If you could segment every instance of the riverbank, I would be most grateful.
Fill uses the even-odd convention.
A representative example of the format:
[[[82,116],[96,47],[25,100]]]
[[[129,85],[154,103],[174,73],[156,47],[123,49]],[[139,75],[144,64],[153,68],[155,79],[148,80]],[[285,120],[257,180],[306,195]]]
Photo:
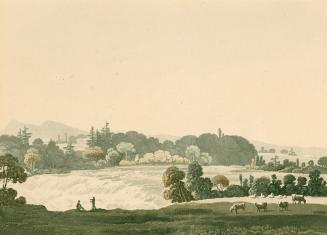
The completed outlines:
[[[74,210],[62,212],[55,212],[47,211],[45,207],[41,206],[29,205],[14,208],[8,207],[3,208],[0,212],[0,234],[22,234],[26,235],[33,234],[106,234],[144,235],[149,234],[153,235],[176,234],[200,234],[204,235],[209,234],[308,234],[327,234],[327,225],[325,222],[327,218],[327,206],[314,204],[298,205],[291,204],[288,211],[279,211],[277,204],[268,204],[268,211],[264,212],[258,213],[252,203],[246,203],[246,211],[241,211],[238,215],[230,213],[229,209],[232,203],[224,202],[217,203],[206,203],[202,204],[190,203],[178,204],[157,210],[123,210],[119,209],[111,210],[105,210],[99,209],[94,212],[78,212]]]

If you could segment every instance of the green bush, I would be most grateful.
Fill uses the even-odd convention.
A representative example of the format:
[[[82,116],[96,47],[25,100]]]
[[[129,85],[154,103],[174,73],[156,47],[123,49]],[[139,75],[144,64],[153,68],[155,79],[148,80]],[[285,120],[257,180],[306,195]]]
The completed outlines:
[[[21,205],[25,205],[26,203],[26,198],[22,196],[21,196],[16,199],[15,200],[16,203]]]
[[[8,189],[0,189],[0,205],[9,205],[13,203],[14,203],[15,199],[17,195],[17,191],[11,188],[6,188]]]
[[[225,191],[223,191],[224,196],[227,197],[243,197],[248,195],[241,186],[237,185],[229,185]]]

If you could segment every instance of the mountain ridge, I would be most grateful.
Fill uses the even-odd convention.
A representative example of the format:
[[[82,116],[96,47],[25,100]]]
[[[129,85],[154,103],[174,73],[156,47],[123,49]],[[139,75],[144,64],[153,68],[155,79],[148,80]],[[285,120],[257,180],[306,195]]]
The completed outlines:
[[[47,140],[50,139],[57,139],[59,135],[60,137],[61,138],[65,138],[66,132],[68,136],[84,135],[88,133],[89,132],[76,128],[75,128],[59,122],[47,120],[40,124],[41,125],[29,124],[25,123],[15,120],[11,120],[7,125],[7,126],[0,131],[1,134],[16,135],[17,135],[18,131],[25,126],[27,127],[32,134],[32,139],[38,138],[42,138]]]

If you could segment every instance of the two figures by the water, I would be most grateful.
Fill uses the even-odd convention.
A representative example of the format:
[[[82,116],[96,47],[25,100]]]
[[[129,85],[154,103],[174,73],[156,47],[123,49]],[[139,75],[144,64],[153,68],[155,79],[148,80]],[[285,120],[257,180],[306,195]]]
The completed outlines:
[[[84,207],[82,206],[80,201],[79,199],[76,205],[77,212],[78,211],[85,211]],[[91,205],[92,203],[92,207],[91,211],[95,211],[96,210],[95,201],[95,197],[94,197],[90,199]]]

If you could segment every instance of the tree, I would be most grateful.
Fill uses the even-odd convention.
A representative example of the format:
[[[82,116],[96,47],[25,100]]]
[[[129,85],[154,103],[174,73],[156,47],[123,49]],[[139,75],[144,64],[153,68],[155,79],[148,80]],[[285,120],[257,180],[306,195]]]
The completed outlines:
[[[37,138],[33,140],[35,141],[32,142],[32,146],[38,149],[43,147],[44,145],[44,143],[42,139],[41,138]]]
[[[320,158],[319,157],[318,164],[319,165],[323,167],[327,167],[327,157],[325,156]]]
[[[217,187],[218,191],[221,191],[229,185],[229,180],[226,176],[222,175],[218,175],[214,177],[211,180],[213,184],[213,185]]]
[[[266,177],[261,177],[256,179],[255,179],[253,184],[249,191],[249,194],[252,195],[262,195],[260,194],[268,195],[269,193],[269,189],[270,179]]]
[[[309,173],[309,179],[310,177],[308,184],[308,190],[310,195],[313,196],[318,196],[322,195],[325,189],[326,185],[326,181],[321,177],[320,176],[320,171],[318,170],[314,170]]]
[[[248,179],[244,179],[242,183],[242,185],[243,191],[247,193],[248,194],[250,188],[249,184],[249,180]]]
[[[191,145],[187,147],[185,151],[185,157],[192,161],[196,161],[199,160],[200,155],[200,151],[199,147],[194,145]]]
[[[306,186],[307,182],[307,178],[302,176],[299,176],[297,179],[297,184],[296,186],[297,190],[297,194],[303,195],[307,195],[308,191],[308,187]]]
[[[24,157],[24,163],[33,171],[37,163],[41,161],[42,157],[38,150],[34,148],[31,148],[27,150],[27,152]]]
[[[64,164],[64,153],[59,147],[56,143],[56,142],[52,140],[51,139],[46,147],[46,150],[45,165],[50,168],[58,168],[63,166]]]
[[[104,154],[101,148],[97,146],[94,146],[96,147],[86,149],[84,153],[84,157],[87,159],[96,161],[96,162],[104,158]]]
[[[90,131],[88,137],[87,144],[90,148],[95,147],[96,142],[96,138],[94,128],[95,127],[91,126]]]
[[[193,193],[194,198],[199,199],[203,199],[210,198],[211,194],[211,190],[213,185],[209,178],[200,177],[203,175],[203,171],[201,165],[196,161],[194,161],[189,164],[188,168],[186,185],[188,190]]]
[[[251,188],[254,182],[254,176],[250,175],[249,178],[249,184],[250,188]]]
[[[240,187],[241,185],[242,187],[243,182],[243,178],[242,174],[239,174]]]
[[[124,142],[119,143],[116,147],[117,151],[124,155],[125,160],[132,160],[128,158],[130,153],[134,153],[135,151],[134,145],[130,143]]]
[[[100,137],[101,135],[101,141],[100,146],[104,152],[108,152],[106,151],[108,150],[110,146],[112,141],[111,142],[111,137],[112,135],[109,127],[109,123],[107,122],[106,122],[104,127],[101,130]]]
[[[27,178],[27,174],[25,173],[23,168],[18,164],[18,160],[10,154],[6,154],[2,156],[0,156],[0,178],[3,182],[3,186],[2,186],[4,190],[6,189],[8,182],[17,183],[21,183],[25,182]]]
[[[284,183],[283,189],[286,195],[291,195],[295,193],[296,193],[296,191],[295,180],[296,180],[295,176],[291,174],[286,174],[288,175],[285,175],[283,179]]]
[[[28,133],[28,129],[25,125],[23,128],[24,129],[20,129],[17,136],[20,140],[21,146],[21,150],[22,148],[23,153],[27,153],[26,152],[29,147],[29,139],[30,139],[32,134],[29,131]]]
[[[170,167],[166,169],[167,170],[163,173],[162,180],[165,188],[169,187],[170,188],[165,190],[163,195],[166,200],[172,200],[172,202],[187,202],[193,200],[193,198],[191,194],[185,187],[185,185],[183,181],[182,181],[185,177],[185,173],[177,168],[178,167]]]
[[[122,160],[122,156],[115,150],[113,148],[109,148],[107,151],[106,160],[110,166],[118,166],[121,160]]]
[[[274,195],[278,195],[280,194],[282,190],[281,186],[282,184],[281,180],[278,180],[276,174],[273,174],[271,177],[271,182],[268,187],[268,189],[269,193],[273,193]]]

